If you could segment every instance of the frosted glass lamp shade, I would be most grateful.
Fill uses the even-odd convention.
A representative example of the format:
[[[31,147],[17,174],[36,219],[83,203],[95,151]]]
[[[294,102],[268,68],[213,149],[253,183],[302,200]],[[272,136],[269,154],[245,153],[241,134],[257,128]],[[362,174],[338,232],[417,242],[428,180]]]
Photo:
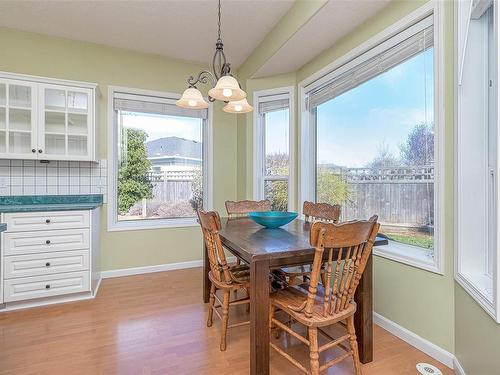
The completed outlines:
[[[229,113],[247,113],[253,111],[253,107],[248,103],[246,99],[241,99],[243,100],[229,102],[226,106],[223,107],[223,111]]]
[[[210,89],[208,93],[212,98],[223,101],[236,101],[244,99],[247,95],[244,91],[240,89],[238,82],[234,77],[227,75],[221,77],[214,88]]]
[[[208,103],[204,99],[200,91],[194,87],[189,87],[191,88],[186,89],[183,94],[181,98],[176,103],[176,105],[183,108],[192,109],[204,109],[208,108]]]

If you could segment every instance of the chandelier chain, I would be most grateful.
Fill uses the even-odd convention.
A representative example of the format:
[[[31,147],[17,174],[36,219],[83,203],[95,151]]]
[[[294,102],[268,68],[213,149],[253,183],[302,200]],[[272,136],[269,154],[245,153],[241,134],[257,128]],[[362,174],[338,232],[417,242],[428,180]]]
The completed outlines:
[[[218,41],[221,41],[221,0],[219,0],[218,3]]]

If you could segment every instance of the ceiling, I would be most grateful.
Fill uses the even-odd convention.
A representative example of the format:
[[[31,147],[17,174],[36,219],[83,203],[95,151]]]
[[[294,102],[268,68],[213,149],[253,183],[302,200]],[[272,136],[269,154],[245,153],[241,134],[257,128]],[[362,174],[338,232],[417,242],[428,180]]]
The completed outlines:
[[[9,0],[0,0],[0,26],[37,33],[90,42],[165,56],[206,65],[211,64],[217,33],[217,0]],[[392,0],[330,0],[290,37],[258,70],[253,76],[262,77],[295,71],[385,7]],[[294,0],[222,0],[222,37],[227,57],[234,70],[239,67],[293,5]]]
[[[323,7],[284,44],[256,73],[253,77],[262,77],[296,71],[341,38],[352,31],[389,4],[391,0],[331,0]]]
[[[140,0],[89,0],[85,1],[67,0],[40,0],[36,1],[2,0],[0,4],[0,26],[37,33],[84,41],[160,55],[203,64],[210,64],[214,51],[217,34],[217,0],[166,0],[160,1]],[[226,55],[233,68],[238,68],[245,60],[290,8],[294,4],[294,0],[222,0],[222,34]]]

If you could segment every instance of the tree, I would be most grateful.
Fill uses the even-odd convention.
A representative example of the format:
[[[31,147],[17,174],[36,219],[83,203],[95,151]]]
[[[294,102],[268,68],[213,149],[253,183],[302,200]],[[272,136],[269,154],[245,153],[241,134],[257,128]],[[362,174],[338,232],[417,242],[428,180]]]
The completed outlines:
[[[151,165],[147,158],[147,154],[145,146],[147,135],[144,131],[136,129],[124,129],[125,140],[126,142],[124,146],[123,154],[118,173],[118,209],[120,213],[125,214],[137,202],[145,198],[152,199],[152,186],[147,177],[147,173]]]
[[[344,205],[348,202],[352,201],[352,194],[347,181],[342,175],[326,168],[319,168],[317,172],[317,202]]]
[[[390,167],[398,165],[400,162],[389,150],[388,144],[383,141],[377,146],[377,153],[373,160],[368,163],[367,167],[374,169],[386,167]]]
[[[192,198],[189,201],[192,207],[195,211],[203,208],[203,176],[201,168],[195,170],[193,175],[193,179],[191,183]]]
[[[288,183],[285,181],[268,181],[266,184],[266,198],[271,201],[273,210],[282,211],[286,211],[288,207]],[[266,155],[266,175],[281,176],[288,175],[289,171],[289,156],[284,153],[275,153]]]
[[[414,126],[414,127],[408,135],[405,143],[400,146],[401,159],[405,165],[414,166],[422,166],[430,164],[434,161],[434,141],[433,124],[420,123]]]

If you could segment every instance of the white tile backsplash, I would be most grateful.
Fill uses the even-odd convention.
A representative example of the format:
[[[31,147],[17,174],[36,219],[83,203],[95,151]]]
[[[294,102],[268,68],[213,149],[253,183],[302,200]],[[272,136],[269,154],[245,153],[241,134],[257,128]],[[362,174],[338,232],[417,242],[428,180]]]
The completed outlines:
[[[38,161],[20,160],[2,160],[0,162],[0,195],[43,195],[88,194],[103,194],[106,203],[106,192],[107,160],[101,160],[97,163],[83,162],[51,161],[48,163],[42,163]]]

